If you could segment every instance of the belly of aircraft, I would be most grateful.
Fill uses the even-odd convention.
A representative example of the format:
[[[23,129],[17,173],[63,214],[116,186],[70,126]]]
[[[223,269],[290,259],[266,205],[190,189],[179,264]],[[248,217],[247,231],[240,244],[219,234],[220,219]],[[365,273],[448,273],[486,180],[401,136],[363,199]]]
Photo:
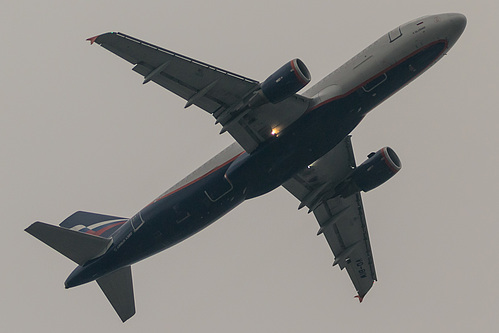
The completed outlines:
[[[244,154],[237,160],[194,182],[188,186],[157,201],[142,210],[141,215],[145,222],[141,229],[134,232],[133,239],[127,240],[120,251],[123,262],[132,263],[170,247],[200,231],[247,199],[268,193],[279,186],[298,172],[328,152],[355,128],[367,113],[428,68],[441,54],[445,48],[445,41],[430,45],[382,72],[372,79],[363,83],[346,95],[335,98],[311,110],[298,120],[250,155]]]

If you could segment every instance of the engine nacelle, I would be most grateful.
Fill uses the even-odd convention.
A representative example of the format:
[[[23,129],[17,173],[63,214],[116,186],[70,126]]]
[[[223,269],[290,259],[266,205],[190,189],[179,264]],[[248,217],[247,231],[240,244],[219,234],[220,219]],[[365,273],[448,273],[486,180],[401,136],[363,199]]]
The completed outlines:
[[[362,191],[367,192],[379,186],[395,175],[401,168],[401,164],[400,160],[394,151],[388,147],[384,147],[375,153],[371,153],[368,157],[368,159],[356,168],[348,178],[336,187],[336,192],[343,197],[347,197],[358,191]]]
[[[297,92],[310,82],[311,78],[309,70],[300,59],[294,59],[284,65],[265,80],[261,85],[261,91],[268,101],[274,104],[279,103]]]

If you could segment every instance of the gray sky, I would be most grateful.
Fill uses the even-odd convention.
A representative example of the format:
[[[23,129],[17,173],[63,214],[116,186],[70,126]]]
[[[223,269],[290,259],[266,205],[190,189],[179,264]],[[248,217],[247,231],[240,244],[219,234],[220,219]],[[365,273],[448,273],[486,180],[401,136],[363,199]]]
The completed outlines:
[[[94,331],[237,332],[401,332],[496,332],[499,306],[499,243],[496,199],[499,179],[497,85],[499,75],[497,38],[499,3],[495,1],[291,1],[182,1],[175,2],[145,1],[7,1],[0,12],[2,74],[0,78],[0,141],[2,146],[0,200],[3,216],[0,248],[2,255],[0,326],[4,332],[90,332]],[[221,136],[211,117],[195,107],[183,110],[184,101],[152,83],[145,86],[129,64],[96,45],[91,47],[84,39],[108,31],[119,31],[260,81],[288,60],[299,56],[312,72],[313,84],[389,30],[421,15],[459,11],[468,17],[468,26],[458,43],[440,63],[372,112],[352,134],[358,164],[371,152],[389,144],[403,161],[403,170],[385,185],[363,196],[379,280],[360,306],[354,298],[355,291],[346,273],[331,265],[333,258],[324,238],[315,236],[318,226],[312,215],[297,210],[298,201],[282,189],[243,204],[207,229],[175,247],[133,266],[137,314],[123,325],[95,283],[65,291],[63,283],[75,265],[22,230],[35,220],[57,224],[78,209],[128,217],[233,141],[227,133]]]

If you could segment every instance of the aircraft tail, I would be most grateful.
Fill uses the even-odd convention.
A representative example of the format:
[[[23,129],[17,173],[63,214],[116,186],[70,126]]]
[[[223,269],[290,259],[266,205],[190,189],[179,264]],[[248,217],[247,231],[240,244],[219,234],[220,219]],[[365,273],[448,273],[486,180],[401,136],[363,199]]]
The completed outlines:
[[[104,254],[109,248],[113,242],[111,238],[106,238],[81,232],[39,222],[35,222],[27,228],[26,227],[25,231],[70,259],[80,265],[84,264],[88,261]]]
[[[111,235],[128,220],[128,219],[119,217],[79,211],[66,218],[59,227],[39,222],[35,222],[25,230],[33,236],[80,265],[103,254],[108,250],[112,243]]]
[[[133,287],[131,269],[130,265],[119,269],[109,274],[97,279],[97,283],[115,310],[122,321],[124,322],[135,314],[135,309]]]
[[[109,236],[128,220],[118,217],[84,212],[76,212],[61,223],[60,227],[40,222],[36,222],[29,226],[25,231],[70,259],[79,265],[72,275],[84,270],[83,265],[90,260],[100,257],[112,246],[114,240]],[[130,266],[126,266],[103,276],[96,280],[99,286],[123,322],[135,314],[135,309],[132,278]]]
[[[127,221],[127,218],[113,216],[94,213],[81,211],[77,211],[59,224],[62,227],[86,233],[103,237],[109,237],[122,225]]]

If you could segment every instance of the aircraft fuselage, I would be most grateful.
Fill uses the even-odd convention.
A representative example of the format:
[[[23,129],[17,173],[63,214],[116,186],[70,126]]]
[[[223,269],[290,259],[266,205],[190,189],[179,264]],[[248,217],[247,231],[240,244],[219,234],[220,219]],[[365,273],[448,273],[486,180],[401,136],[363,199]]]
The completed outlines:
[[[454,44],[464,28],[465,18],[458,14],[442,14],[418,19],[405,24],[384,35],[364,50],[303,94],[311,100],[308,110],[296,121],[278,133],[249,155],[236,143],[228,148],[152,202],[129,220],[113,235],[113,244],[104,255],[76,268],[65,282],[67,288],[92,281],[121,267],[129,265],[170,247],[200,231],[246,200],[269,192],[278,187],[295,174],[315,161],[332,149],[358,125],[367,113],[410,82],[438,61]]]

